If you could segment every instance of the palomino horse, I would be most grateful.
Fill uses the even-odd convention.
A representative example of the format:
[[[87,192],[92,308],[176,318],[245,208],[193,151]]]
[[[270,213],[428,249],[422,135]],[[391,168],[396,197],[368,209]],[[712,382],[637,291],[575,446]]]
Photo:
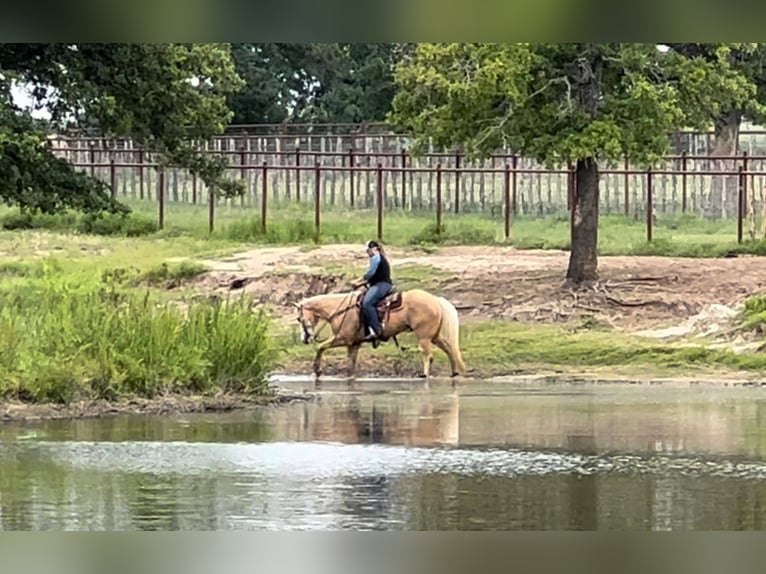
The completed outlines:
[[[459,318],[456,308],[446,299],[419,289],[413,289],[402,292],[394,292],[383,299],[377,306],[383,329],[383,341],[394,338],[401,333],[411,331],[416,335],[423,358],[423,377],[429,377],[432,360],[432,345],[436,345],[448,355],[453,378],[465,370],[459,347]],[[306,298],[295,304],[298,310],[298,320],[302,329],[302,339],[305,344],[319,342],[313,364],[313,370],[317,380],[321,373],[321,357],[328,348],[347,347],[349,363],[348,376],[354,378],[358,351],[364,342],[361,318],[361,301],[364,293],[359,290],[348,293],[318,295]],[[318,341],[321,331],[328,327],[331,332],[326,340]]]

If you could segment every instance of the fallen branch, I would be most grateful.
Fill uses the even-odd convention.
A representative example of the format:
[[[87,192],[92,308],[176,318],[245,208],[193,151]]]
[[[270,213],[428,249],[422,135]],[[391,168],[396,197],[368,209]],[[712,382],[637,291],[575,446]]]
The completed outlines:
[[[653,276],[635,277],[618,280],[615,281],[609,280],[605,283],[605,286],[615,286],[633,283],[646,283],[669,282],[676,282],[680,279],[678,275],[673,275],[671,276]]]
[[[611,295],[606,294],[605,297],[607,301],[616,304],[620,306],[629,307],[639,307],[657,304],[663,304],[666,302],[659,300],[637,301],[623,301]]]

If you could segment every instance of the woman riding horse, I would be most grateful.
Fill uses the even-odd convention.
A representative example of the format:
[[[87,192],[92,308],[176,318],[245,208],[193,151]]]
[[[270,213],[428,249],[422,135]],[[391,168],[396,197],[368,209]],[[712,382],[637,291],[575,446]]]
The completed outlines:
[[[382,335],[382,329],[378,315],[376,306],[382,300],[393,290],[390,265],[382,247],[377,241],[371,240],[366,243],[365,248],[370,259],[368,268],[364,275],[363,280],[354,285],[354,289],[366,284],[368,288],[364,296],[362,307],[362,314],[367,333],[365,341],[377,341]]]

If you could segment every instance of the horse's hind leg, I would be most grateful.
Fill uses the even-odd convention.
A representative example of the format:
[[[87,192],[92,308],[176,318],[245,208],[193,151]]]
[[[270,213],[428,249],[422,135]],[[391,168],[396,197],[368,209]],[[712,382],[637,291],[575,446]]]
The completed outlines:
[[[430,372],[430,368],[433,361],[432,350],[432,342],[430,338],[420,338],[419,341],[419,346],[421,350],[423,358],[423,372],[421,375],[422,378],[428,378]]]
[[[435,345],[443,351],[448,356],[451,368],[452,377],[459,375],[459,369],[456,361],[454,357],[453,350],[451,346],[448,341],[441,337],[436,337],[434,341]]]

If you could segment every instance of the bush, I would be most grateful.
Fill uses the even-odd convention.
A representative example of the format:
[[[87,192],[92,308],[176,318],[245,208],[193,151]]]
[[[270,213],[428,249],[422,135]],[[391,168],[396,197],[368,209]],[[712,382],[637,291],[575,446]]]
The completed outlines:
[[[431,244],[440,245],[490,245],[495,243],[495,236],[493,231],[468,225],[455,225],[449,227],[443,224],[439,227],[434,223],[425,226],[409,240],[410,245],[427,245]]]
[[[157,223],[153,220],[143,216],[133,214],[129,215],[107,214],[86,214],[81,216],[76,226],[77,231],[82,233],[107,236],[114,235],[124,235],[130,237],[135,237],[153,234],[157,232],[159,228]]]
[[[65,280],[49,274],[43,278],[0,292],[0,396],[33,401],[67,402],[85,398],[101,398],[111,400],[124,395],[151,397],[168,392],[190,392],[229,391],[261,393],[267,390],[267,375],[276,357],[269,336],[269,319],[263,310],[254,311],[244,297],[234,301],[207,300],[190,303],[183,308],[170,304],[160,304],[154,295],[126,288],[114,282]]]
[[[87,234],[110,236],[119,235],[135,237],[153,234],[158,231],[158,224],[153,220],[144,216],[133,214],[126,215],[106,213],[100,214],[77,214],[73,213],[59,214],[34,214],[27,212],[6,214],[0,220],[0,225],[3,229],[12,230],[44,229],[61,231],[72,230]]]

